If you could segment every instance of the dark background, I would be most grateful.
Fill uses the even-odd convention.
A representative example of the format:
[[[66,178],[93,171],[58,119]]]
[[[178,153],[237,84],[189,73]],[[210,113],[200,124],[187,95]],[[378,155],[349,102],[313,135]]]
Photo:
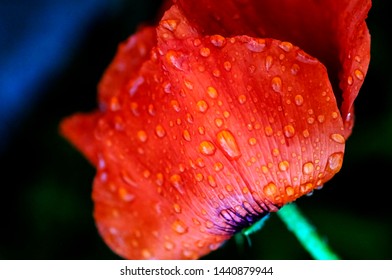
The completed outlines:
[[[0,259],[119,259],[103,242],[97,232],[92,216],[91,186],[95,171],[89,163],[58,134],[58,125],[61,119],[77,111],[88,111],[96,107],[96,86],[103,72],[115,54],[118,43],[134,32],[137,24],[152,19],[161,3],[157,0],[134,1],[130,0],[51,0],[0,0],[0,239]],[[305,214],[343,259],[392,259],[392,240],[391,201],[390,197],[392,166],[392,111],[391,78],[392,48],[390,30],[391,18],[382,0],[375,0],[367,21],[372,37],[372,57],[367,77],[356,102],[356,122],[353,133],[347,142],[343,169],[321,190],[315,192],[313,196],[301,198],[297,202]],[[238,245],[234,238],[218,250],[204,258],[213,259],[310,259],[309,255],[276,216],[272,215],[262,230],[251,236],[252,245]]]

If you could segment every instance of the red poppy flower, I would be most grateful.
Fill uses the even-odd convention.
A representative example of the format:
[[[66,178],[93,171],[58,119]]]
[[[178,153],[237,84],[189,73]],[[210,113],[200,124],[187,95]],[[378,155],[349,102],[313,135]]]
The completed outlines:
[[[236,232],[328,181],[341,169],[346,139],[351,132],[353,120],[353,103],[363,82],[368,67],[370,54],[370,38],[365,20],[371,4],[369,0],[277,1],[179,1],[167,10],[156,28],[144,27],[119,46],[118,52],[99,84],[99,110],[88,114],[77,114],[66,119],[61,126],[62,132],[97,168],[93,191],[96,224],[105,241],[118,254],[129,259],[196,259],[217,248]]]

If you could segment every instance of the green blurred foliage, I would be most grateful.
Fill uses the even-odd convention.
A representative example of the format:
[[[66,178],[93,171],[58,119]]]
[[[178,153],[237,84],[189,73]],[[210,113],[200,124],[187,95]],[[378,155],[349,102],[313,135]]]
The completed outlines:
[[[3,164],[2,184],[0,259],[119,259],[103,242],[97,232],[92,216],[91,190],[94,171],[93,167],[66,141],[58,134],[58,124],[62,118],[77,111],[88,111],[96,106],[96,86],[103,72],[115,53],[117,44],[134,31],[138,23],[153,18],[158,6],[153,0],[137,6],[128,3],[120,13],[109,15],[94,23],[71,62],[61,76],[51,77],[44,89],[45,94],[38,106],[32,108],[28,118],[19,126],[6,152],[0,157]],[[343,168],[322,190],[316,191],[312,196],[299,199],[297,204],[342,259],[392,259],[392,229],[390,200],[387,189],[391,187],[389,176],[392,165],[392,136],[391,53],[392,46],[390,28],[391,18],[387,13],[386,3],[379,0],[375,0],[367,21],[372,37],[372,59],[367,77],[356,102],[356,124],[352,135],[348,141]],[[261,231],[251,235],[251,245],[241,236],[233,238],[218,250],[203,258],[206,259],[307,259],[311,258],[276,215],[272,214]]]

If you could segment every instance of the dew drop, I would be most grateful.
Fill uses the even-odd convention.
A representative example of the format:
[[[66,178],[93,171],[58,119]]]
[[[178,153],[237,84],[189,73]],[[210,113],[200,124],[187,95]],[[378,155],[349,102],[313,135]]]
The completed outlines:
[[[176,174],[175,174],[171,176],[169,180],[170,180],[171,185],[178,191],[182,194],[184,194],[183,185],[182,179],[180,175]]]
[[[197,173],[195,176],[196,181],[199,182],[203,181],[204,177],[201,173]]]
[[[354,72],[354,75],[358,78],[356,79],[362,80],[364,79],[364,75],[363,72],[358,69],[357,68]]]
[[[255,52],[261,52],[265,49],[266,45],[266,43],[264,39],[258,38],[256,39],[252,39],[247,43],[247,47],[250,51]]]
[[[141,143],[142,141],[144,144],[147,140],[148,139],[147,134],[144,130],[139,130],[137,133],[137,137]]]
[[[297,95],[294,97],[295,103],[298,107],[299,106],[303,105],[304,100],[302,95]]]
[[[348,76],[347,79],[347,81],[348,85],[352,85],[353,83],[353,77],[352,76]]]
[[[132,114],[137,117],[138,116],[140,116],[140,112],[138,110],[138,103],[134,102],[131,102],[130,107]]]
[[[323,115],[319,115],[318,114],[317,119],[319,123],[323,123],[325,120],[325,116]]]
[[[287,196],[293,196],[295,192],[294,193],[294,188],[290,186],[289,186],[287,187],[286,187],[285,191]]]
[[[278,166],[280,171],[287,171],[289,167],[289,162],[287,161],[283,161],[279,163]]]
[[[291,74],[293,75],[297,75],[298,71],[299,73],[300,67],[299,65],[294,63],[291,68]]]
[[[177,112],[179,112],[181,110],[180,107],[179,102],[176,100],[171,100],[171,102],[170,102],[173,109]]]
[[[232,65],[229,61],[225,61],[223,65],[226,71],[230,71],[232,67]]]
[[[271,182],[269,183],[265,186],[264,185],[263,191],[266,196],[270,197],[274,196],[277,192],[277,188],[275,184]]]
[[[290,42],[286,42],[284,41],[280,43],[279,46],[280,48],[286,52],[288,52],[292,50],[293,46]]]
[[[266,126],[264,130],[265,130],[266,137],[267,136],[272,136],[273,134],[273,130],[271,126]]]
[[[208,108],[208,105],[206,101],[202,100],[198,101],[196,105],[199,111],[202,113],[206,112]]]
[[[177,27],[179,22],[178,20],[169,19],[167,20],[163,20],[161,21],[161,25],[168,30],[172,32],[176,30]]]
[[[273,60],[272,56],[267,55],[269,56],[266,57],[265,64],[266,70],[269,71],[271,67],[272,66]]]
[[[158,186],[162,186],[164,182],[164,177],[162,173],[158,173],[156,174],[156,178],[155,182]]]
[[[120,104],[118,98],[114,96],[114,97],[111,98],[109,102],[109,107],[111,111],[116,111],[120,110]]]
[[[271,84],[272,88],[275,92],[280,93],[282,88],[282,81],[280,77],[276,76],[273,79],[272,77]]]
[[[162,138],[166,135],[166,131],[165,130],[162,126],[163,125],[157,125],[155,129],[155,134],[156,132],[157,137]]]
[[[257,143],[257,142],[256,138],[252,137],[248,139],[248,143],[252,146],[256,145]]]
[[[125,202],[130,202],[134,200],[135,196],[131,194],[124,188],[119,188],[118,190],[118,194],[121,199]]]
[[[210,186],[214,188],[217,186],[215,178],[211,175],[210,174],[207,178],[207,180]]]
[[[173,66],[179,70],[183,70],[182,64],[182,60],[181,55],[173,50],[169,50],[166,55],[166,60]]]
[[[309,131],[306,129],[301,133],[303,134],[304,138],[308,138],[310,135]]]
[[[211,155],[215,154],[216,149],[213,143],[209,141],[204,141],[200,143],[199,148],[200,153],[204,154],[205,155]]]
[[[192,124],[194,121],[193,116],[189,113],[186,114],[186,119],[188,123]]]
[[[173,250],[174,246],[174,243],[173,243],[169,241],[165,241],[164,244],[164,248],[169,251]]]
[[[181,206],[179,204],[175,203],[174,205],[173,203],[173,208],[176,213],[181,213],[182,211]]]
[[[200,55],[203,57],[208,57],[210,54],[210,49],[206,47],[204,47],[200,49]]]
[[[184,234],[188,231],[188,227],[184,222],[180,220],[176,220],[172,225],[172,229],[179,234]]]
[[[308,162],[304,164],[303,167],[303,173],[307,175],[312,175],[314,171],[314,166],[312,162]]]
[[[214,170],[217,172],[221,171],[224,167],[224,165],[220,162],[216,162],[214,165]]]
[[[247,99],[246,95],[242,95],[244,94],[238,96],[238,101],[240,104],[244,104],[245,103]]]
[[[215,121],[215,125],[219,128],[221,128],[223,124],[223,119],[219,118],[216,118]]]
[[[216,47],[220,48],[224,46],[226,44],[226,40],[223,36],[219,35],[212,35],[210,38],[210,42]]]
[[[331,136],[330,136],[332,140],[336,142],[336,143],[343,144],[345,143],[345,139],[343,135],[335,133],[336,134],[331,134]]]
[[[328,157],[327,170],[333,173],[337,173],[341,168],[343,160],[343,153],[341,152],[336,152],[338,153],[334,153]]]
[[[288,125],[284,126],[284,134],[286,138],[290,138],[294,136],[295,132],[295,130],[293,126],[291,125]]]
[[[190,81],[185,79],[184,81],[184,85],[190,90],[193,90],[193,83]]]
[[[233,160],[237,159],[242,156],[235,138],[231,132],[227,130],[223,130],[218,133],[216,137],[218,145],[223,152],[228,158]]]
[[[204,126],[200,126],[199,128],[198,126],[198,131],[200,135],[204,135],[205,133],[205,127]]]
[[[189,143],[191,140],[191,136],[189,131],[188,130],[184,130],[183,132],[183,136],[182,134],[184,140],[188,141]]]
[[[142,255],[144,259],[148,259],[152,257],[150,256],[152,256],[150,251],[146,249],[143,249],[142,251]]]
[[[207,88],[207,93],[210,98],[215,99],[219,96],[218,95],[217,91],[214,87],[210,86],[208,87]]]
[[[208,220],[206,222],[206,226],[209,230],[210,229],[214,227],[214,223],[212,221]]]

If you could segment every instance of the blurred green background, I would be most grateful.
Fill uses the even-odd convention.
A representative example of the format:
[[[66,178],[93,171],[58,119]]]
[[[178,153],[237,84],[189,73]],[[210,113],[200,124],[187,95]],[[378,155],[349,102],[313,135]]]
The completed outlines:
[[[32,92],[37,96],[23,111],[20,118],[13,119],[11,129],[5,131],[7,139],[0,153],[1,171],[0,211],[1,215],[0,234],[0,259],[119,259],[103,242],[97,232],[92,216],[91,186],[95,171],[91,165],[66,141],[58,133],[58,126],[61,119],[77,111],[88,111],[96,107],[96,86],[103,72],[113,57],[119,42],[134,32],[137,24],[152,19],[160,4],[158,0],[135,1],[117,0],[101,9],[79,28],[80,36],[72,42],[63,63],[57,70],[46,75],[41,84],[33,88]],[[392,184],[389,177],[392,167],[392,66],[391,18],[387,13],[386,2],[375,0],[367,21],[372,38],[372,57],[367,77],[356,102],[356,122],[353,133],[347,142],[344,164],[340,172],[319,191],[310,196],[299,199],[297,204],[339,255],[344,259],[392,259],[392,204],[389,194]],[[239,246],[233,238],[221,248],[204,259],[309,259],[310,257],[276,215],[272,215],[261,232],[251,235],[252,245]],[[76,7],[78,2],[71,1]]]

